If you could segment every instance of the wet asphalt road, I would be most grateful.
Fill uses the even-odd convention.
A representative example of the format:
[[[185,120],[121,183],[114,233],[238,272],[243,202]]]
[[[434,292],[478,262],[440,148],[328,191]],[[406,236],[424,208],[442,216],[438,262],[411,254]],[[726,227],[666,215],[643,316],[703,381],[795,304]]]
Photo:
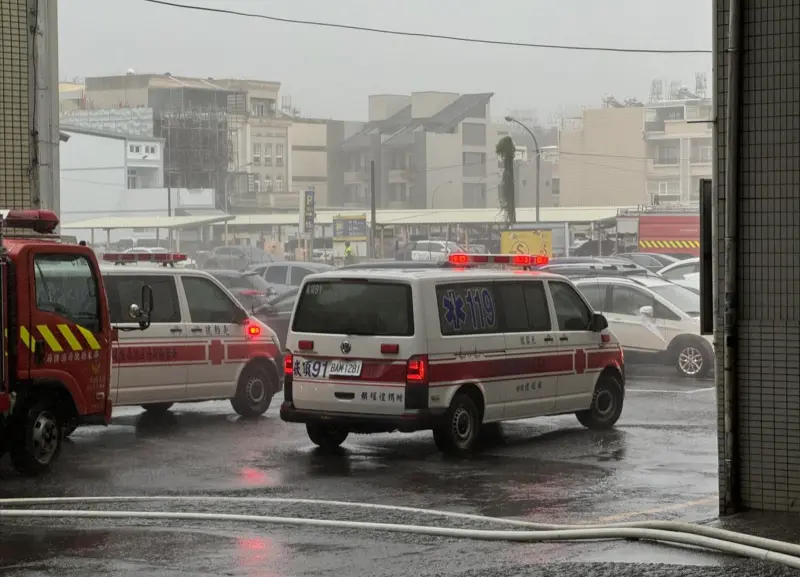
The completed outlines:
[[[277,416],[278,398],[265,418],[250,422],[237,419],[227,402],[183,405],[160,417],[133,410],[119,409],[110,428],[83,428],[66,444],[56,474],[32,481],[17,477],[5,459],[0,465],[0,497],[168,494],[279,497],[356,501],[448,510],[556,523],[611,522],[653,518],[708,521],[717,513],[717,468],[714,394],[711,381],[683,381],[667,375],[630,377],[624,414],[616,431],[595,434],[580,427],[574,417],[559,417],[504,424],[504,439],[465,461],[444,459],[435,448],[430,434],[351,436],[340,455],[323,455],[307,440],[303,426],[283,424]],[[709,553],[638,542],[599,542],[528,544],[476,541],[352,530],[225,523],[109,520],[3,519],[0,536],[0,568],[4,575],[91,576],[95,575],[234,576],[526,575],[612,576],[643,575],[790,575],[789,569]],[[345,509],[306,504],[216,503],[189,502],[92,505],[81,508],[152,511],[206,511],[499,529],[494,525],[405,513]]]

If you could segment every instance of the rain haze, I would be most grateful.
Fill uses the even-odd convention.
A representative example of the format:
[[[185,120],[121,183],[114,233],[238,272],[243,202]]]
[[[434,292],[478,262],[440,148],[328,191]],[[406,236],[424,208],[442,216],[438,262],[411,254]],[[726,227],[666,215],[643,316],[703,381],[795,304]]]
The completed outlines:
[[[621,99],[647,97],[652,79],[679,80],[693,88],[696,72],[710,72],[711,55],[627,54],[496,46],[331,29],[200,12],[145,3],[139,0],[72,0],[60,10],[60,77],[111,76],[133,68],[138,73],[165,73],[196,77],[239,77],[282,82],[282,94],[292,95],[293,105],[309,117],[365,120],[367,94],[408,94],[415,91],[494,93],[493,112],[500,115],[511,109],[535,109],[544,120],[564,107],[597,104],[606,93]],[[290,18],[417,32],[519,42],[628,48],[710,50],[711,7],[706,0],[607,0],[602,2],[583,0],[407,0],[394,2],[383,0],[224,0],[194,1],[184,3]]]

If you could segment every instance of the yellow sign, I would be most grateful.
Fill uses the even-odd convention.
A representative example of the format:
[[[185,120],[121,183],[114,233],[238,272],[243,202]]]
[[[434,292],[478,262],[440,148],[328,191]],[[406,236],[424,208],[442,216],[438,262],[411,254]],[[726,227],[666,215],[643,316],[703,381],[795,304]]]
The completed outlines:
[[[528,231],[503,231],[501,237],[501,253],[506,254],[521,254],[540,255],[552,257],[552,231],[548,230],[530,230]]]

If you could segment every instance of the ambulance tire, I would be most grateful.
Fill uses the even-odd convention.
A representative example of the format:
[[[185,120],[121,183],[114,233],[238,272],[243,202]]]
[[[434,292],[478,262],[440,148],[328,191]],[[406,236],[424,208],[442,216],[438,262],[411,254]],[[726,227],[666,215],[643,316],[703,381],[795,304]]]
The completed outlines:
[[[58,417],[58,411],[46,400],[31,399],[29,406],[17,407],[10,423],[10,435],[13,439],[10,444],[9,451],[13,466],[20,474],[32,477],[47,472],[60,453],[62,446],[63,435],[62,424]]]
[[[609,373],[605,373],[600,376],[595,387],[590,408],[586,410],[574,413],[581,425],[592,430],[607,430],[612,428],[616,423],[621,415],[624,399],[624,390],[619,380]]]
[[[150,403],[141,405],[142,408],[149,413],[155,414],[168,412],[167,411],[173,406],[174,402],[162,402],[158,403]]]
[[[349,435],[349,431],[347,429],[316,423],[307,423],[306,427],[309,438],[312,442],[322,449],[329,451],[337,449],[342,445]]]
[[[443,421],[442,425],[433,430],[435,444],[444,455],[459,456],[470,453],[480,436],[481,428],[481,415],[475,403],[467,393],[458,393],[453,399]]]
[[[259,366],[245,368],[240,377],[236,394],[230,401],[235,412],[244,418],[254,418],[262,416],[269,408],[276,386],[275,380],[268,370]]]

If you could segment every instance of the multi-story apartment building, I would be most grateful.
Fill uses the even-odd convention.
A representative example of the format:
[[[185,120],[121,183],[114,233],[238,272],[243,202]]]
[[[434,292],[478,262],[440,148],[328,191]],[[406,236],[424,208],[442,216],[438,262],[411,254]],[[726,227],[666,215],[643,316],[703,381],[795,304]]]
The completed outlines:
[[[231,212],[247,212],[268,207],[297,207],[297,191],[292,187],[288,141],[288,129],[292,120],[278,112],[277,102],[280,83],[251,80],[176,77],[168,74],[137,74],[130,70],[127,75],[87,78],[82,100],[74,100],[60,113],[64,124],[142,135],[164,139],[164,179],[167,186],[193,188],[212,188],[216,190],[220,209],[227,206]]]
[[[643,129],[646,151],[647,202],[652,203],[678,203],[682,204],[697,203],[699,198],[699,179],[711,178],[712,148],[712,100],[686,94],[685,98],[651,103],[644,107]]]
[[[328,198],[331,206],[366,207],[370,202],[371,163],[374,162],[377,206],[381,208],[477,208],[497,205],[496,195],[488,192],[497,186],[498,176],[495,160],[495,134],[490,123],[489,104],[493,94],[460,94],[443,92],[417,92],[410,95],[373,95],[369,97],[369,119],[360,130],[339,144],[334,154],[338,161],[330,165]]]
[[[672,89],[669,99],[653,98],[646,104],[636,101],[628,101],[624,105],[608,97],[603,108],[583,110],[580,118],[566,120],[559,133],[559,178],[561,206],[576,206],[660,204],[693,204],[697,202],[700,178],[711,178],[712,147],[711,142],[711,100],[692,93],[685,88]]]

